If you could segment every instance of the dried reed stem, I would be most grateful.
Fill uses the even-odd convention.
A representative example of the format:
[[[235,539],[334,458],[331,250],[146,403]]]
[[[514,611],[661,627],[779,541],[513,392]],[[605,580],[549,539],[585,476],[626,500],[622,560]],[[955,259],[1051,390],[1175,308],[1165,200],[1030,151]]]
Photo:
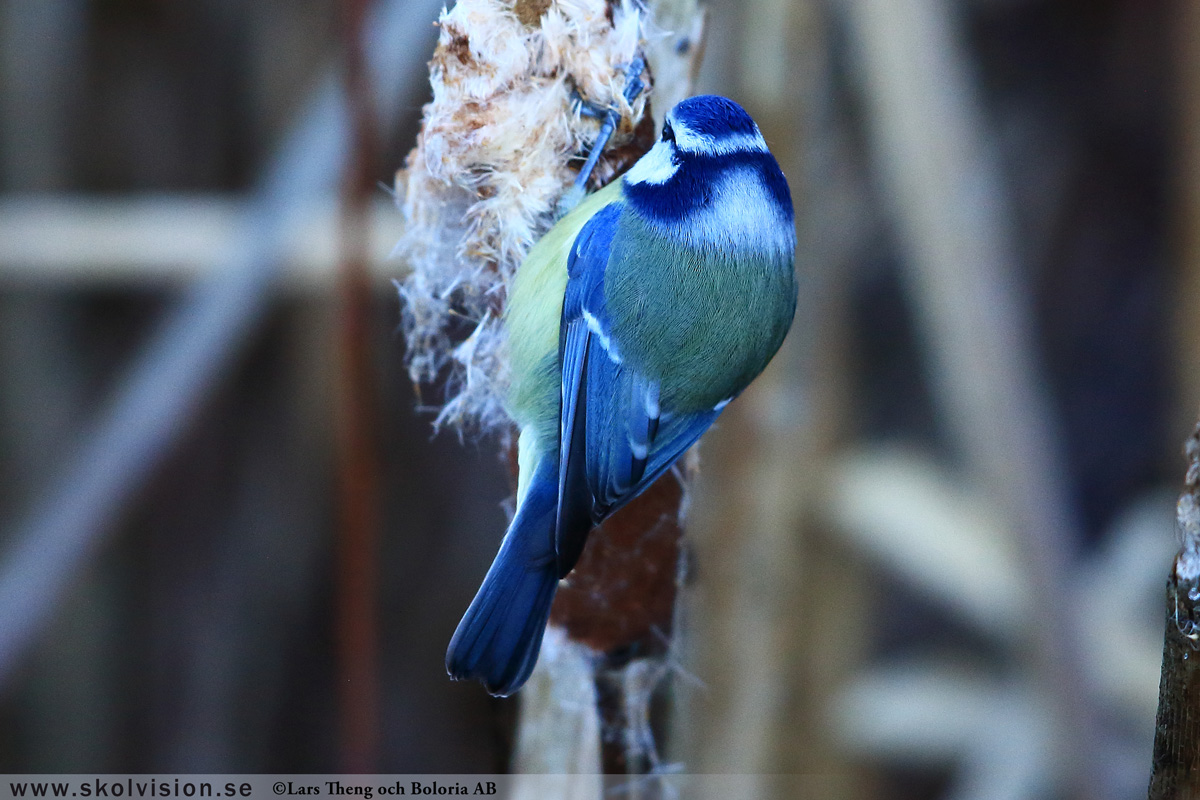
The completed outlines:
[[[573,159],[594,141],[600,124],[572,110],[572,94],[594,106],[615,107],[621,113],[612,142],[598,163],[593,186],[603,185],[634,162],[653,143],[655,127],[648,102],[659,116],[687,94],[699,60],[702,18],[694,0],[664,0],[643,4],[597,0],[461,0],[440,18],[442,33],[430,67],[435,99],[427,106],[419,141],[398,181],[409,228],[399,248],[414,269],[401,285],[412,376],[417,383],[444,375],[449,389],[436,424],[506,434],[511,430],[503,401],[508,375],[501,320],[509,281],[530,246],[549,226],[559,199],[575,178]],[[516,768],[533,772],[648,769],[657,765],[644,723],[654,687],[633,691],[642,706],[630,709],[630,681],[598,677],[596,669],[624,668],[632,655],[665,653],[673,616],[683,485],[679,476],[670,474],[593,533],[577,567],[558,594],[540,663],[524,692]],[[627,66],[640,51],[648,61],[649,90],[631,102],[622,97]],[[603,746],[603,720],[640,735],[617,737],[618,746]]]
[[[1167,581],[1166,602],[1166,626],[1149,796],[1150,800],[1191,800],[1200,796],[1200,424],[1187,441],[1185,449],[1188,459],[1186,487],[1177,505],[1177,523],[1182,539],[1182,545]]]

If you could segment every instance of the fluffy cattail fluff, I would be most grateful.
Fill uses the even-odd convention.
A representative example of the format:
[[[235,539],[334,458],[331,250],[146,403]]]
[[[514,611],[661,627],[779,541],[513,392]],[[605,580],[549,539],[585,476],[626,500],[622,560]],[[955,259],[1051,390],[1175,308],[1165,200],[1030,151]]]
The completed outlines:
[[[417,145],[397,177],[397,194],[408,226],[396,252],[412,269],[399,285],[411,378],[421,384],[445,374],[448,394],[435,423],[473,431],[508,430],[502,403],[507,379],[500,320],[510,279],[530,247],[550,226],[556,202],[575,177],[581,155],[596,138],[600,122],[573,109],[573,96],[595,107],[617,107],[622,115],[608,155],[597,168],[595,180],[601,184],[624,166],[621,146],[630,142],[646,110],[645,93],[630,106],[623,97],[626,69],[636,54],[643,25],[642,12],[631,3],[602,0],[461,0],[439,17],[440,36],[431,64],[432,101],[426,106]]]

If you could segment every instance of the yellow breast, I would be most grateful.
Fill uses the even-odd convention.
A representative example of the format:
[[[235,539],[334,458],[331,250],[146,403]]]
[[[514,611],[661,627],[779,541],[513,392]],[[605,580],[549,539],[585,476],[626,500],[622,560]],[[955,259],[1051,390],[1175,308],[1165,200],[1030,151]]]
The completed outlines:
[[[559,407],[558,346],[562,307],[567,279],[567,260],[574,241],[588,220],[603,207],[621,198],[620,179],[586,198],[573,210],[552,227],[532,248],[518,270],[513,282],[505,314],[505,324],[511,381],[508,399],[509,413],[523,430],[531,426],[540,432],[557,430]]]

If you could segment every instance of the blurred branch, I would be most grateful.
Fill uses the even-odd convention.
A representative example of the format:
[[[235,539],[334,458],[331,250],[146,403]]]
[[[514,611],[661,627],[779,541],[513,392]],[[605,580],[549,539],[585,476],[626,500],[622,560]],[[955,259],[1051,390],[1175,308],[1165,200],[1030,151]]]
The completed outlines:
[[[818,796],[832,800],[865,796],[864,767],[847,759],[827,734],[827,701],[869,645],[869,638],[850,633],[866,627],[872,604],[858,563],[817,523],[816,512],[831,458],[844,437],[853,402],[848,379],[846,312],[851,271],[864,241],[865,205],[857,184],[858,171],[834,102],[834,49],[827,9],[819,2],[757,1],[748,5],[725,5],[739,12],[738,83],[713,89],[744,98],[790,183],[796,207],[797,241],[796,267],[801,287],[793,329],[769,367],[723,415],[701,445],[704,463],[689,513],[689,536],[697,576],[684,595],[686,627],[678,658],[686,676],[674,693],[670,757],[698,773],[746,773],[743,798],[798,797],[784,774],[820,774],[831,779]],[[736,35],[726,31],[714,9],[715,46]]]
[[[237,255],[245,236],[243,221],[251,202],[225,194],[163,194],[126,197],[8,195],[0,200],[0,285],[55,286],[65,288],[91,288],[121,285],[176,284],[210,278]],[[338,212],[330,198],[310,197],[280,235],[278,276],[288,289],[326,289],[334,279],[338,247]],[[378,283],[403,272],[407,265],[388,257],[403,229],[393,203],[387,197],[377,197],[371,207],[370,267]]]
[[[330,196],[349,146],[349,122],[345,99],[332,75],[318,89],[296,126],[267,165],[247,209],[238,247],[219,271],[189,289],[174,312],[119,381],[110,404],[100,412],[93,431],[41,503],[7,538],[0,567],[0,607],[6,610],[0,622],[0,686],[6,684],[16,664],[82,566],[91,557],[125,505],[154,470],[229,365],[266,307],[280,270],[284,236],[314,197]],[[418,3],[392,2],[381,5],[378,17],[369,27],[369,68],[384,121],[395,115],[404,87],[416,86],[431,29],[412,20],[433,18],[441,1],[423,0]]]
[[[984,491],[961,481],[927,455],[891,446],[850,451],[836,460],[829,472],[828,515],[842,533],[880,566],[1002,646],[1020,653],[1033,633],[1036,610],[1030,603],[1028,580],[1015,551],[1015,537]],[[1119,707],[1133,719],[1143,718],[1155,702],[1152,681],[1159,668],[1159,642],[1148,637],[1139,611],[1139,599],[1158,587],[1158,572],[1150,572],[1163,555],[1160,504],[1156,493],[1131,506],[1105,534],[1103,545],[1072,568],[1069,583],[1077,606],[1088,608],[1092,620],[1102,622],[1107,635],[1085,642],[1090,681],[1111,708]]]
[[[984,670],[975,644],[958,654],[939,647],[938,660],[956,662],[950,673],[960,675],[961,693],[975,695],[969,702],[948,699],[944,666],[892,660],[838,689],[841,736],[849,745],[879,758],[955,765],[953,798],[1044,797],[1062,781],[1053,761],[1055,720],[1040,684],[1045,680],[1026,654],[1035,635],[1037,609],[1031,605],[1027,579],[1015,552],[1016,540],[985,495],[924,456],[890,447],[865,449],[843,456],[831,471],[830,514],[841,530],[887,573],[893,575],[987,637],[998,656]],[[1073,565],[1069,583],[1073,606],[1087,609],[1090,624],[1105,634],[1084,640],[1088,682],[1105,708],[1104,780],[1116,794],[1144,780],[1145,750],[1161,648],[1144,615],[1140,598],[1153,596],[1160,581],[1146,566],[1164,563],[1162,502],[1153,494],[1131,506],[1105,534],[1104,545]]]
[[[1200,34],[1200,3],[1185,2],[1173,5],[1176,34],[1175,72],[1177,87],[1175,123],[1176,128],[1175,205],[1177,278],[1174,329],[1178,367],[1174,378],[1178,388],[1179,402],[1172,420],[1176,430],[1182,431],[1194,423],[1200,404],[1200,303]]]
[[[1058,447],[1059,438],[1043,385],[1026,295],[1011,242],[1013,231],[994,156],[986,138],[967,59],[953,30],[952,5],[931,0],[868,0],[841,3],[856,41],[875,149],[904,251],[910,292],[920,318],[935,391],[966,465],[980,484],[993,490],[1017,534],[1038,623],[1035,654],[1056,707],[1062,766],[1078,796],[1103,797],[1096,713],[1082,663],[1080,642],[1087,626],[1075,618],[1068,571],[1079,536]]]
[[[1177,518],[1182,544],[1168,579],[1166,595],[1166,624],[1149,796],[1150,800],[1181,800],[1200,796],[1200,459],[1200,424],[1186,444],[1188,460],[1186,490],[1178,501]]]
[[[47,190],[61,188],[71,181],[72,165],[68,156],[70,127],[86,82],[84,72],[87,20],[90,9],[87,0],[43,0],[35,4],[16,0],[0,0],[0,94],[6,101],[0,120],[0,181],[7,187],[22,190]]]
[[[1032,614],[1027,583],[1014,550],[1013,536],[984,495],[956,481],[928,457],[900,450],[849,452],[832,465],[829,502],[832,519],[847,536],[889,569],[907,578],[911,584],[940,599],[981,630],[1012,646],[1024,641]]]
[[[838,737],[852,746],[888,760],[939,768],[948,767],[969,754],[991,748],[992,768],[982,771],[994,780],[987,791],[961,792],[957,796],[977,798],[1028,797],[1032,786],[1046,790],[1049,783],[1042,774],[1040,781],[1029,778],[1032,773],[1045,773],[1052,754],[1048,752],[1052,722],[1045,706],[1024,684],[1005,681],[976,668],[948,666],[942,659],[935,661],[914,660],[880,666],[858,675],[841,688],[835,703]],[[979,774],[969,762],[959,775]],[[979,780],[966,777],[966,783],[978,786]],[[1019,748],[1021,757],[1011,758]],[[1014,783],[1022,786],[1014,792]]]
[[[377,771],[379,734],[378,695],[377,555],[380,518],[377,398],[380,384],[374,368],[370,327],[372,292],[368,269],[369,209],[379,158],[378,126],[375,105],[367,79],[363,35],[371,0],[343,0],[341,7],[341,33],[345,59],[344,82],[350,113],[350,157],[346,162],[341,191],[341,249],[338,326],[339,362],[336,402],[339,521],[338,539],[339,551],[338,628],[343,771],[362,774]]]

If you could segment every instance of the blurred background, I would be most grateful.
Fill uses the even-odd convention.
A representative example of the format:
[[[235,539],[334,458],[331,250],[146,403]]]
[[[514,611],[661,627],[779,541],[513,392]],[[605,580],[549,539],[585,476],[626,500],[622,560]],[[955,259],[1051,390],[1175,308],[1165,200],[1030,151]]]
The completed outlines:
[[[796,327],[776,363],[706,438],[693,504],[693,620],[662,750],[683,771],[821,773],[844,798],[1139,797],[1146,791],[1161,650],[1163,582],[1176,546],[1172,507],[1182,476],[1181,446],[1200,408],[1200,134],[1200,9],[1156,0],[713,0],[698,91],[730,94],[756,117],[790,179],[797,202],[802,296]],[[504,770],[512,750],[515,705],[444,678],[443,649],[495,551],[510,485],[495,442],[431,434],[438,387],[414,387],[406,375],[391,252],[402,226],[387,190],[418,130],[439,3],[426,0],[0,0],[0,772],[464,772]],[[369,247],[356,252],[338,205],[368,208]],[[378,88],[371,114],[345,97],[363,75]],[[369,5],[364,62],[354,68],[355,14]],[[343,511],[356,486],[370,509],[366,522]]]

